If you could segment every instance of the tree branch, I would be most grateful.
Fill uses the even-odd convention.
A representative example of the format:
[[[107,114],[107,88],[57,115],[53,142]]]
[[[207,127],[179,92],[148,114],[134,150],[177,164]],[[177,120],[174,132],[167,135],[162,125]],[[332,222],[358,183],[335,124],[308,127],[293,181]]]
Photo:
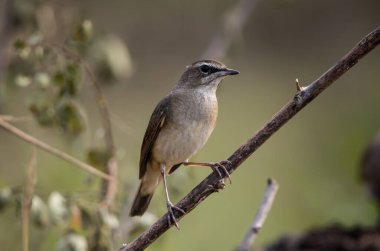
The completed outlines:
[[[278,184],[275,180],[269,179],[268,178],[268,182],[266,191],[265,191],[263,199],[260,205],[260,207],[252,223],[246,234],[244,239],[242,241],[240,247],[236,250],[239,251],[248,251],[252,245],[256,237],[263,225],[271,208],[277,192],[278,190]]]
[[[227,50],[231,45],[232,43],[241,32],[243,28],[247,22],[250,15],[259,0],[240,0],[232,10],[228,12],[222,26],[218,32],[214,36],[207,48],[202,55],[203,59],[211,58],[220,60],[224,57]]]
[[[287,104],[251,138],[244,144],[240,147],[228,158],[228,162],[225,166],[230,173],[234,172],[241,164],[278,130],[304,107],[309,103],[341,76],[350,69],[363,57],[376,47],[380,42],[380,27],[378,27],[367,35],[350,51],[332,67],[307,87],[300,88],[300,91],[297,91],[293,99]],[[175,217],[179,220],[195,208],[200,203],[215,191],[209,187],[217,187],[220,182],[220,178],[217,174],[212,173],[199,184],[176,205],[178,207],[185,211],[185,215],[175,210]],[[168,214],[165,214],[155,223],[135,240],[129,244],[125,245],[120,249],[123,251],[142,250],[146,248],[171,227],[167,220]]]
[[[84,170],[91,174],[107,180],[112,179],[110,176],[83,162],[49,145],[48,144],[37,139],[17,128],[12,125],[5,120],[0,117],[0,127],[11,133],[16,136],[25,141],[55,156]]]

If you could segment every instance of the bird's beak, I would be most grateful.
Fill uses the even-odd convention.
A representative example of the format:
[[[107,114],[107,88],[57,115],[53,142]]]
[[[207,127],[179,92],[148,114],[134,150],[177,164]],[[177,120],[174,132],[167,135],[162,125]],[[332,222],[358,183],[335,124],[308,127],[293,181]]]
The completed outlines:
[[[231,69],[227,69],[229,68],[225,69],[222,71],[224,76],[231,75],[235,75],[239,74],[239,71],[238,71]]]

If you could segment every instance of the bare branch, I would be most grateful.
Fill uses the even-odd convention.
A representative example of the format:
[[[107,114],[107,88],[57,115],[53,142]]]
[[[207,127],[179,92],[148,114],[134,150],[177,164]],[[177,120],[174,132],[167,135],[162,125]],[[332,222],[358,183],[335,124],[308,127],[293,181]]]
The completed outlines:
[[[31,117],[27,116],[15,117],[17,116],[9,115],[0,115],[0,119],[3,119],[5,121],[14,123],[17,122],[23,122],[27,121],[31,119]]]
[[[36,173],[35,169],[36,163],[36,151],[35,147],[32,147],[32,151],[29,162],[26,167],[25,183],[23,196],[22,209],[22,250],[24,251],[28,251],[29,249],[29,223],[30,209],[32,201],[33,194],[34,192],[34,188],[36,181]]]
[[[252,12],[258,1],[259,0],[240,0],[236,5],[227,15],[221,28],[214,36],[209,45],[200,58],[208,59],[206,58],[218,59],[222,59],[227,51],[231,44],[241,32],[241,31],[247,22],[249,17]]]
[[[268,182],[266,190],[264,194],[264,196],[259,209],[251,225],[246,234],[244,239],[242,241],[240,246],[237,251],[248,251],[252,245],[256,237],[263,225],[271,208],[277,192],[278,190],[278,184],[275,180],[269,179],[268,178]]]
[[[112,177],[83,162],[51,146],[46,143],[39,140],[26,133],[15,127],[0,117],[0,127],[11,133],[16,136],[25,141],[55,156],[84,170],[89,173],[104,179],[110,180]]]
[[[378,27],[367,35],[350,51],[332,67],[311,84],[296,94],[292,100],[287,104],[251,138],[244,144],[240,147],[228,158],[228,162],[225,166],[230,173],[234,172],[237,168],[269,138],[303,108],[346,72],[350,69],[363,57],[376,47],[380,42],[380,27]],[[217,174],[213,173],[207,177],[179,202],[176,206],[184,210],[186,214],[182,214],[176,211],[174,213],[177,220],[179,220],[191,211],[199,204],[216,190],[209,187],[217,187],[220,180],[220,178]],[[143,250],[151,244],[171,227],[167,220],[168,214],[165,214],[147,230],[131,243],[123,246],[121,251]]]

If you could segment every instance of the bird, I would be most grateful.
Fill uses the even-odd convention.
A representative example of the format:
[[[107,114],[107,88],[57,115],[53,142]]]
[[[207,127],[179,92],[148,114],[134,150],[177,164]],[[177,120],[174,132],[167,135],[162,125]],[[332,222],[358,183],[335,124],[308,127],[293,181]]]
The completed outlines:
[[[217,87],[226,76],[240,74],[235,70],[227,68],[223,63],[215,60],[199,60],[187,66],[176,85],[170,91],[156,106],[151,116],[142,142],[139,166],[139,174],[140,184],[130,210],[130,216],[142,216],[147,209],[154,193],[162,179],[165,191],[166,204],[168,211],[168,225],[174,224],[179,229],[178,224],[173,212],[175,210],[185,213],[181,208],[174,206],[169,197],[167,182],[166,178],[178,168],[182,165],[189,166],[210,166],[221,178],[230,177],[222,162],[218,163],[206,163],[188,162],[189,158],[193,156],[207,141],[215,127],[218,113],[218,104],[216,95]]]

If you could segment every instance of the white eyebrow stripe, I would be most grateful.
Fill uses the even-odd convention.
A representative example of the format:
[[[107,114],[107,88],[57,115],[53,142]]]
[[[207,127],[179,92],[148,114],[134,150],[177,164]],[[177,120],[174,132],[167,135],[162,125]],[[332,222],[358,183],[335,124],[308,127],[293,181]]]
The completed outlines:
[[[200,62],[195,65],[197,67],[204,65],[206,65],[213,68],[217,68],[218,69],[222,67],[219,65],[213,64],[215,63],[205,62]]]

